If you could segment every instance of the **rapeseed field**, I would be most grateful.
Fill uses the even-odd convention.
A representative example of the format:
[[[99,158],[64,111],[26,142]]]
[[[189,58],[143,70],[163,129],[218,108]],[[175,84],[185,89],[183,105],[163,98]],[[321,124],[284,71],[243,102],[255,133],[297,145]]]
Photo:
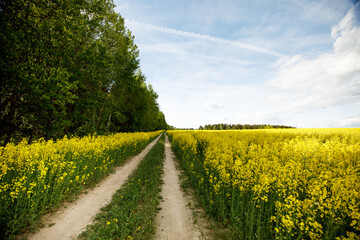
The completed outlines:
[[[268,130],[190,131],[168,131],[172,144],[173,149],[203,205],[208,213],[229,227],[235,239],[359,239],[360,231],[360,129],[289,129],[279,130]]]
[[[8,144],[4,147],[0,147],[0,238],[6,236],[13,236],[27,226],[34,226],[42,215],[80,192],[85,188],[93,186],[102,179],[107,176],[113,167],[122,164],[126,158],[137,153],[162,131],[143,133],[119,133],[106,136],[94,136],[66,138],[56,141],[46,141],[40,140],[29,145],[25,140],[16,145]]]

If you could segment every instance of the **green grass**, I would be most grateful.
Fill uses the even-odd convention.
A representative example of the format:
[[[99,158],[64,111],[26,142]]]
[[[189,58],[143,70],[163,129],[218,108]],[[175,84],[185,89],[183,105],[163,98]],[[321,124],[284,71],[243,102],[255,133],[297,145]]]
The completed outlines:
[[[151,239],[155,232],[155,225],[154,221],[155,217],[158,212],[158,205],[161,199],[160,193],[162,182],[164,155],[164,134],[157,143],[146,156],[121,189],[119,189],[113,197],[112,201],[96,216],[94,224],[87,226],[87,230],[78,236],[81,239]]]

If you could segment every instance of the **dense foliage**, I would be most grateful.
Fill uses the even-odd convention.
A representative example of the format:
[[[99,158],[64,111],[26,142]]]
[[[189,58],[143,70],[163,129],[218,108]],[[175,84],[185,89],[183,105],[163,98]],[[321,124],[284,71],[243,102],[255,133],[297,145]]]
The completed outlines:
[[[208,124],[203,127],[204,126],[200,126],[199,129],[200,130],[221,130],[240,129],[270,129],[293,128],[295,127],[281,125],[277,125],[261,124],[226,124],[220,123],[222,124]]]
[[[0,0],[0,76],[1,80],[0,91],[0,140],[3,145],[12,140],[17,142],[26,136],[29,141],[42,137],[46,139],[59,138],[65,135],[76,135],[80,136],[95,132],[100,134],[124,131],[149,131],[167,128],[165,119],[157,103],[157,95],[150,85],[145,84],[145,77],[139,69],[138,50],[131,32],[125,28],[123,18],[115,12],[112,0],[25,0]]]
[[[13,236],[28,225],[34,226],[38,221],[40,216],[50,209],[60,205],[64,201],[77,194],[87,187],[92,186],[108,175],[113,167],[122,164],[127,157],[140,151],[161,132],[157,131],[144,133],[119,133],[106,136],[89,136],[81,138],[66,138],[56,141],[38,141],[28,145],[25,140],[17,145],[10,143],[4,147],[0,147],[0,236],[1,240],[6,236]]]
[[[221,131],[168,131],[174,151],[208,213],[217,219],[227,223],[235,239],[358,239],[360,232],[360,129],[316,129],[308,130],[283,129],[279,130]]]

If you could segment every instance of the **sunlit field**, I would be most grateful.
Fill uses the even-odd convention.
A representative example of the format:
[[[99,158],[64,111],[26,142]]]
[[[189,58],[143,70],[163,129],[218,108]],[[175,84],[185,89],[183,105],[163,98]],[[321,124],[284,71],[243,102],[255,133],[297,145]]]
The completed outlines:
[[[243,239],[358,239],[360,232],[360,128],[355,129],[289,129],[209,131],[168,131],[174,151],[208,213],[229,226],[235,238]]]
[[[41,215],[79,193],[85,188],[93,186],[110,173],[113,167],[122,164],[126,158],[137,153],[162,131],[143,133],[120,133],[107,136],[91,136],[80,138],[74,137],[70,139],[66,138],[56,141],[39,141],[28,145],[25,140],[17,145],[9,144],[4,147],[0,147],[0,228],[1,235],[13,235],[26,226],[35,224]]]

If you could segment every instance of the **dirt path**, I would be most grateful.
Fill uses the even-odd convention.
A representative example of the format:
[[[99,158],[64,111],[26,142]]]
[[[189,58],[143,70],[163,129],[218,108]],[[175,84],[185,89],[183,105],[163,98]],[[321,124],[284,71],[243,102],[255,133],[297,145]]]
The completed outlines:
[[[179,182],[178,171],[176,170],[172,151],[170,147],[170,143],[166,135],[165,144],[165,152],[164,175],[164,183],[161,194],[164,201],[159,204],[161,209],[156,218],[157,226],[157,231],[155,239],[167,239],[171,240],[175,239],[180,240],[185,239],[183,240],[199,239],[201,235],[200,233],[193,224],[192,211],[187,206],[188,202],[181,191]]]
[[[47,239],[51,240],[64,239],[76,239],[79,234],[84,230],[86,226],[92,222],[93,218],[99,210],[107,204],[111,200],[112,196],[121,186],[132,172],[138,165],[151,148],[155,145],[159,138],[158,137],[144,149],[141,153],[134,157],[127,163],[123,166],[116,169],[115,173],[110,175],[97,186],[86,194],[83,195],[77,200],[48,218],[47,223],[53,225],[50,227],[44,227],[38,232],[29,237],[30,240],[43,240]]]

